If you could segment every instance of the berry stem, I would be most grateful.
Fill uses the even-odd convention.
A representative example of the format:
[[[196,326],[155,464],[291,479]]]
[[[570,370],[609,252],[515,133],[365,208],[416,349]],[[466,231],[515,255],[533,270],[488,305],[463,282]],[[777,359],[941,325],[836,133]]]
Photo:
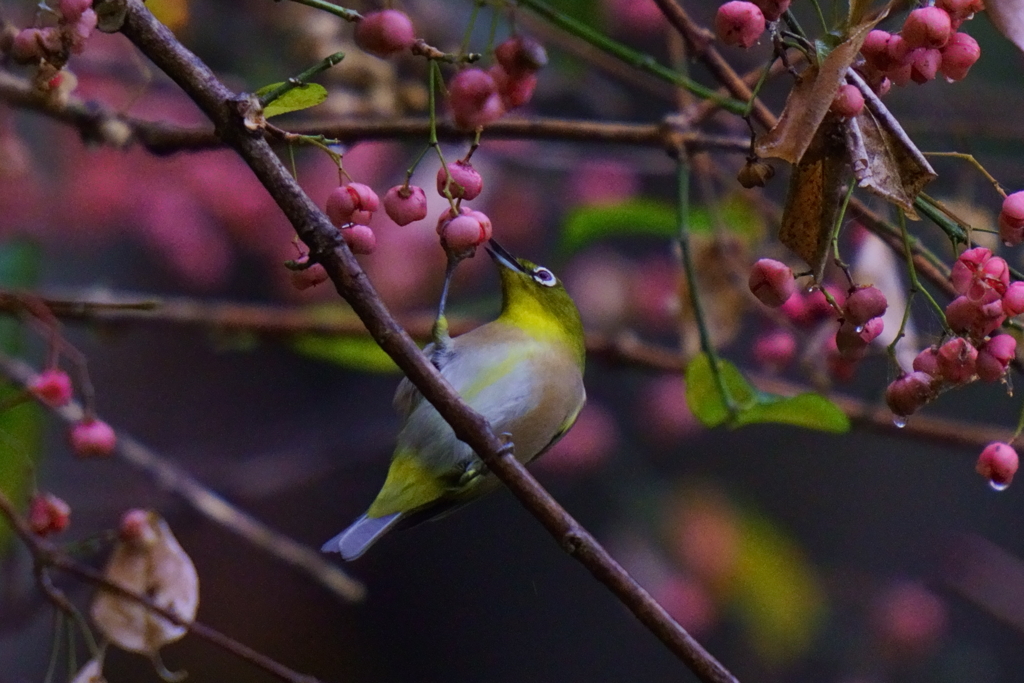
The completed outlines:
[[[362,20],[362,15],[358,12],[354,10],[338,6],[325,0],[290,0],[293,2],[324,11],[339,17],[350,22],[356,22]],[[281,0],[274,0],[278,2]]]
[[[1021,409],[1017,425],[1012,437],[1006,442],[1012,446],[1013,444],[1019,437],[1024,430],[1024,402],[1022,402]],[[1008,374],[1006,378],[1010,378]]]
[[[818,0],[811,0],[811,2],[816,11],[818,17],[823,29],[823,33],[828,34],[830,30],[830,27],[826,20]]]
[[[57,661],[59,656],[62,632],[64,628],[64,613],[56,609],[53,614],[53,636],[50,657],[44,679],[44,683],[53,683]]]
[[[679,73],[660,64],[650,55],[636,51],[569,16],[558,11],[542,0],[520,0],[519,4],[530,9],[556,26],[636,68],[689,91],[702,99],[713,101],[724,109],[734,114],[742,114],[746,107],[746,103],[720,95],[712,89],[695,82]]]
[[[1007,195],[1005,191],[1001,185],[983,166],[973,155],[967,153],[949,152],[923,152],[924,156],[937,157],[947,157],[960,159],[966,161],[977,169],[993,186],[1004,200]]]
[[[697,286],[696,272],[690,247],[690,236],[688,227],[689,213],[689,196],[690,176],[688,160],[684,156],[686,150],[679,150],[677,158],[677,213],[679,230],[677,239],[691,304],[698,329],[701,349],[708,357],[711,371],[723,403],[732,418],[736,413],[736,406],[720,371],[718,357],[711,340]]]
[[[480,9],[484,6],[486,0],[477,0],[473,5],[472,11],[463,34],[462,40],[460,44],[460,53],[464,54],[468,53],[471,42],[471,38]]]
[[[337,52],[327,57],[294,77],[289,78],[277,87],[263,95],[259,98],[260,106],[265,108],[269,104],[296,88],[305,86],[312,78],[336,65],[342,61],[346,55],[342,52]]]

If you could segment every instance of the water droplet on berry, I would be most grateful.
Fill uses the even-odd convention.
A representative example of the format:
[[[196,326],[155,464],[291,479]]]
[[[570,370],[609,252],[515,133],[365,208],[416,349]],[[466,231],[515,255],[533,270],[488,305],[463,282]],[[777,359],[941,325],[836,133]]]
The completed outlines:
[[[907,423],[907,419],[906,416],[894,415],[893,418],[893,423],[896,428],[901,429],[905,427]]]
[[[1012,241],[1006,240],[1002,242],[1004,246],[1009,247],[1017,246],[1016,245],[1016,243]]]
[[[998,482],[994,480],[989,480],[989,487],[995,491],[1003,491],[1007,489],[1010,483],[1002,482]]]
[[[859,325],[855,327],[855,333],[860,334],[864,331],[865,327],[864,325]]]

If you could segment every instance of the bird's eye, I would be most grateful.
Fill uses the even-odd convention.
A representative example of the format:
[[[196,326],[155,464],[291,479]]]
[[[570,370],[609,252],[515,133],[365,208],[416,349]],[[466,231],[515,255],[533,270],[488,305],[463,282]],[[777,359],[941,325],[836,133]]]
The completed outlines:
[[[544,286],[551,287],[555,285],[558,279],[547,268],[539,267],[534,269],[532,273],[533,279],[538,283]]]

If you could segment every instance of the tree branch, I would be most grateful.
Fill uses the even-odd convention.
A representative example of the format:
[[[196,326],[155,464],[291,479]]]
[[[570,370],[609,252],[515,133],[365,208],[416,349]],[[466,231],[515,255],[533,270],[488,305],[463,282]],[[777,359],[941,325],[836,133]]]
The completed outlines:
[[[345,243],[320,209],[305,195],[263,138],[247,130],[242,119],[253,107],[250,99],[233,95],[204,64],[178,42],[170,31],[156,20],[140,0],[127,0],[127,15],[122,31],[154,64],[177,82],[208,116],[226,143],[239,153],[278,204],[319,263],[323,265],[339,293],[348,301],[379,345],[389,354],[424,396],[451,425],[457,437],[467,443],[549,531],[566,551],[573,555],[620,599],[665,645],[707,683],[733,682],[737,680],[673,619],[640,585],[636,583],[596,540],[562,509],[509,452],[484,418],[466,405],[389,313]]]

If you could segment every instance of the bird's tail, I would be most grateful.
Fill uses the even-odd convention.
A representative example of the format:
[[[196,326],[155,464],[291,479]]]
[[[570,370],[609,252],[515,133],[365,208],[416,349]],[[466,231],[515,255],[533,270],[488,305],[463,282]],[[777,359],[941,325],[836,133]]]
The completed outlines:
[[[396,512],[389,515],[373,518],[365,514],[358,519],[342,532],[325,543],[321,548],[321,552],[339,552],[345,561],[353,560],[359,557],[385,533],[401,520],[403,512]]]

